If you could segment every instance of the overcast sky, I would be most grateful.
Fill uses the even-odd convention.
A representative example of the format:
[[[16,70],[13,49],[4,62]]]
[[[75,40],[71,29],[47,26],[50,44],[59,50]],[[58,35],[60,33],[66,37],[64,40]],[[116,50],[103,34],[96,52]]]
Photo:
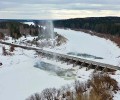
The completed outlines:
[[[0,0],[0,18],[6,18],[31,19],[61,19],[72,18],[91,17],[108,16],[119,16],[120,18],[120,0]]]

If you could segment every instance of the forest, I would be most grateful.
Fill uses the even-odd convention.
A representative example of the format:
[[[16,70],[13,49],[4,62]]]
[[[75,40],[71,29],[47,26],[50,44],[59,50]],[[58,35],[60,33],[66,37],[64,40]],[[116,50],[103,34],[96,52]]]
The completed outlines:
[[[82,29],[94,31],[100,33],[108,34],[118,36],[120,36],[120,17],[90,17],[86,18],[75,18],[71,19],[55,20],[54,22],[54,26],[56,27],[63,28],[78,29]]]

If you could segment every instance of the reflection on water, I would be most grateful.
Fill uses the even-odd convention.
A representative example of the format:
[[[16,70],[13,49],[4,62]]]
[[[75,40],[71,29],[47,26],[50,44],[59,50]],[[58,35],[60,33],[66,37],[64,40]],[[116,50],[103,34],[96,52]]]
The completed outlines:
[[[35,67],[45,71],[51,72],[51,73],[64,78],[67,79],[74,79],[75,78],[75,74],[72,72],[75,70],[71,69],[64,69],[59,67],[45,62],[39,61],[40,62],[36,62],[34,66]]]
[[[84,53],[78,53],[74,52],[70,52],[66,54],[71,55],[78,56],[82,57],[87,58],[100,59],[104,59],[101,57],[96,57],[96,56]]]

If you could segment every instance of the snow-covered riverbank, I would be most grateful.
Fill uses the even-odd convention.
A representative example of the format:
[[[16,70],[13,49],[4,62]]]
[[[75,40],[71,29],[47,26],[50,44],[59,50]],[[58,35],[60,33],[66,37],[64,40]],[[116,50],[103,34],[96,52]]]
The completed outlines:
[[[79,58],[84,58],[86,59],[95,61],[100,62],[117,66],[120,66],[120,49],[116,44],[109,40],[88,34],[84,33],[85,32],[76,31],[68,29],[61,29],[55,28],[54,31],[63,36],[67,39],[67,42],[60,46],[55,46],[57,47],[53,48],[50,46],[44,47],[43,45],[43,49],[47,50],[64,54],[68,54],[74,56],[81,57]],[[26,42],[29,41],[33,41],[36,37],[26,36],[26,39],[25,37],[21,37],[20,39],[15,42],[15,44],[21,45],[30,46],[38,48],[41,48],[36,46],[35,44],[30,44]],[[44,39],[44,40],[39,41],[41,45],[41,43],[45,45],[50,44],[48,43],[52,41],[51,40],[49,41]],[[9,39],[4,41],[11,43],[15,41],[11,39],[13,38],[7,38]]]
[[[74,82],[77,79],[81,81],[85,81],[89,79],[93,71],[93,70],[86,71],[85,67],[80,70],[78,66],[73,68],[72,65],[67,65],[66,63],[62,64],[60,63],[62,62],[57,62],[54,60],[49,60],[45,58],[42,58],[36,55],[35,56],[35,51],[30,50],[26,50],[19,48],[15,48],[14,55],[10,56],[3,56],[2,53],[2,46],[4,46],[0,44],[0,60],[3,64],[0,68],[0,99],[3,100],[23,100],[32,94],[36,92],[41,92],[44,88],[54,87],[58,88],[66,84],[70,84]],[[52,51],[61,53],[68,54],[73,51],[74,56],[76,56],[105,63],[116,65],[119,65],[120,61],[120,58],[117,56],[120,56],[120,48],[119,48],[112,42],[108,40],[87,34],[81,32],[70,30],[59,29],[55,29],[55,32],[57,32],[62,35],[68,39],[67,43],[60,46],[61,47],[49,48],[42,48],[44,49]],[[62,77],[58,75],[57,75],[53,72],[56,71],[55,67],[65,70],[74,70],[73,73],[76,76],[71,78]],[[39,68],[34,67],[37,61],[38,64],[40,60],[41,61],[55,66],[52,66],[52,71],[46,70],[41,69],[41,67]],[[111,76],[114,77],[120,83],[119,81],[120,77],[120,73],[118,70],[116,74],[116,75]],[[116,99],[114,100],[119,100],[119,93],[115,95]],[[81,54],[88,54],[87,57],[88,55],[90,56],[85,58],[85,56],[83,55],[81,56]],[[99,57],[104,58],[102,59],[96,59],[94,58]],[[27,37],[31,39],[33,37]],[[6,48],[10,48],[7,45]]]

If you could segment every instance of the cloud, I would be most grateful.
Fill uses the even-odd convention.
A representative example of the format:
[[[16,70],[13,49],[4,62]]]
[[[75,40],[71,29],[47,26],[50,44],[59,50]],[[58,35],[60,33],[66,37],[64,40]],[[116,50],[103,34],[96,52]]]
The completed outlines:
[[[32,3],[37,4],[39,3],[40,4],[67,4],[76,3],[80,3],[93,4],[120,4],[120,0],[71,0],[73,1],[67,0],[17,0],[18,3],[30,4],[30,3],[34,4]],[[9,2],[16,2],[16,0],[2,0],[0,1]]]
[[[103,16],[120,16],[120,0],[71,0],[73,1],[67,0],[18,0],[20,1],[12,0],[1,0],[0,13],[0,18],[28,18],[47,19],[53,19],[60,18],[60,19],[67,18],[78,17],[82,17]]]
[[[0,4],[0,10],[1,10],[14,7],[17,7],[21,4],[13,2],[8,2],[2,1],[0,2],[1,6]]]
[[[119,11],[104,10],[96,11],[98,10],[68,10],[70,11],[66,10],[52,10],[46,11],[42,10],[40,11],[33,11],[25,13],[27,12],[25,11],[18,11],[20,12],[16,11],[6,11],[0,12],[1,14],[2,12],[2,17],[5,18],[9,18],[24,19],[61,19],[72,18],[85,17],[89,17],[93,16],[91,17],[106,16],[120,16],[120,11],[118,12]]]
[[[54,10],[52,11],[54,15],[52,16],[59,18],[66,18],[64,19],[69,18],[76,18],[83,17],[81,18],[86,17],[95,17],[102,16],[100,17],[105,16],[120,16],[120,11],[116,11],[106,10],[99,10],[101,11],[95,10],[69,10],[69,13],[68,10],[62,10],[60,11]]]

